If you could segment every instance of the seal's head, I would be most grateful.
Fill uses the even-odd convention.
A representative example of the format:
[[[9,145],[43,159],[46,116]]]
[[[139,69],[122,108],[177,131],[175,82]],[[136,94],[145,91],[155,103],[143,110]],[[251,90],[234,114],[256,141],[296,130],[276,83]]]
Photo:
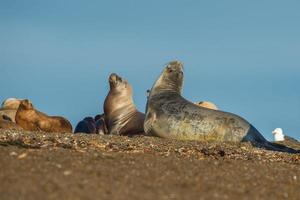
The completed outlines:
[[[2,106],[3,109],[18,109],[19,106],[22,99],[13,98],[9,98],[3,101],[1,106]]]
[[[274,135],[274,139],[276,142],[279,141],[284,141],[285,140],[284,137],[283,130],[281,128],[277,128],[271,133]]]
[[[95,123],[95,121],[93,117],[85,117],[84,120],[85,121],[92,123]]]
[[[126,91],[130,91],[131,93],[132,89],[130,85],[127,80],[126,80],[114,73],[112,73],[109,77],[110,90],[113,91],[119,92]]]
[[[20,104],[19,109],[27,110],[34,109],[32,103],[32,102],[27,99],[25,99],[21,101]]]
[[[167,64],[167,65],[163,71],[159,78],[155,83],[151,90],[150,95],[153,95],[154,93],[168,91],[175,92],[181,94],[183,83],[183,76],[184,78],[183,69],[183,64],[179,61],[171,61],[171,62]]]
[[[208,109],[218,110],[218,108],[214,103],[206,101],[200,101],[202,102],[194,103],[197,105],[201,107],[210,108]]]

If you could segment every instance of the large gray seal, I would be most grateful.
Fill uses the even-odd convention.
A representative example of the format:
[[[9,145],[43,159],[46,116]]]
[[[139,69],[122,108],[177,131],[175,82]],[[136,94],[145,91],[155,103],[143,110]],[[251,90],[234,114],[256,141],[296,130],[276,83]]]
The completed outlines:
[[[146,110],[146,116],[144,124],[144,129],[147,134],[155,135],[160,137],[184,140],[195,140],[206,141],[210,140],[217,141],[226,141],[239,142],[248,141],[259,147],[263,147],[267,149],[295,153],[296,151],[281,145],[272,144],[265,139],[251,124],[241,117],[231,113],[200,107],[187,100],[181,96],[184,76],[182,63],[178,61],[173,61],[167,65],[160,76],[154,84],[149,95]]]
[[[127,135],[142,134],[144,133],[143,126],[145,115],[137,110],[133,101],[132,94],[133,96],[132,88],[130,84],[119,76],[114,73],[110,75],[109,80],[110,90],[105,100],[104,105],[105,122],[108,130],[108,134],[123,135]]]

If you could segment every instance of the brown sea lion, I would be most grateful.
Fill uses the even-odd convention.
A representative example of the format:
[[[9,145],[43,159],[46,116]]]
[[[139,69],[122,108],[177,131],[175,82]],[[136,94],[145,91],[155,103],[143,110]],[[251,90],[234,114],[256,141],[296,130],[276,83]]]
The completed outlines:
[[[15,117],[16,113],[21,101],[23,100],[21,99],[11,98],[7,98],[9,99],[4,100],[1,106],[0,111],[0,115],[5,115],[10,118],[14,123],[15,121]]]
[[[122,135],[144,134],[143,125],[145,115],[137,110],[133,101],[132,94],[133,96],[132,88],[130,84],[125,80],[116,74],[110,74],[109,80],[110,90],[105,100],[104,105],[105,122],[108,130],[108,134]]]
[[[208,140],[224,142],[228,141],[235,142],[251,142],[253,145],[271,150],[294,153],[299,153],[299,151],[280,145],[268,142],[256,128],[240,116],[230,113],[205,108],[198,106],[182,97],[183,78],[184,76],[182,63],[178,61],[173,61],[168,64],[163,71],[160,76],[154,84],[150,92],[147,103],[146,116],[144,123],[144,129],[147,134],[155,135],[166,138],[185,140],[193,140],[208,141]]]
[[[206,108],[213,109],[214,110],[218,110],[218,108],[214,103],[206,101],[203,101],[196,103],[196,105]]]
[[[16,114],[16,123],[24,129],[30,131],[42,131],[46,132],[67,133],[72,133],[72,126],[70,122],[66,119],[62,117],[56,116],[49,116],[35,109],[32,104],[29,100],[25,99],[26,100],[22,100]]]

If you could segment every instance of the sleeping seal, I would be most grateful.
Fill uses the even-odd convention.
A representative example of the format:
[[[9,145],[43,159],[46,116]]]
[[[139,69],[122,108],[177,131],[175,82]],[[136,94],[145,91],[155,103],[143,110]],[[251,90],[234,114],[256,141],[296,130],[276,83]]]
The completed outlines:
[[[62,117],[58,116],[49,116],[44,113],[40,112],[34,108],[32,104],[29,100],[25,99],[26,100],[22,100],[16,114],[16,123],[20,126],[25,130],[30,131],[42,131],[46,132],[67,133],[72,133],[72,126],[70,122],[66,119]]]
[[[96,123],[93,117],[86,117],[78,123],[75,128],[74,133],[80,133],[95,134],[97,133],[96,128]]]
[[[273,144],[267,141],[251,124],[241,117],[231,113],[200,107],[187,100],[181,96],[183,84],[183,66],[181,62],[177,61],[173,61],[167,65],[160,76],[154,84],[150,92],[147,103],[146,111],[146,115],[144,123],[144,129],[147,134],[160,136],[160,137],[184,140],[195,140],[206,141],[210,140],[219,141],[227,141],[240,142],[247,141],[258,147],[263,147],[267,149],[287,152],[296,153],[296,150],[288,148],[282,145]]]

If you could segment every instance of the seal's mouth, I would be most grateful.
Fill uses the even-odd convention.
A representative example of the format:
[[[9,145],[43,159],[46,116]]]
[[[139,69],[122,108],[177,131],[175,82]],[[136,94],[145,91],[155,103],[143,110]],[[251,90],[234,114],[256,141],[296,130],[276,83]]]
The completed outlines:
[[[112,73],[109,78],[109,82],[115,84],[119,82],[122,82],[124,80],[116,74],[114,73]]]
[[[166,70],[170,73],[172,73],[183,74],[184,70],[183,65],[180,61],[172,61],[167,65]]]
[[[116,74],[114,73],[110,75],[109,79],[109,83],[111,88],[122,88],[122,86],[126,87],[127,85],[127,81]]]
[[[32,109],[33,107],[32,102],[30,101],[31,100],[25,99],[21,101],[20,106],[21,107],[27,109]]]

